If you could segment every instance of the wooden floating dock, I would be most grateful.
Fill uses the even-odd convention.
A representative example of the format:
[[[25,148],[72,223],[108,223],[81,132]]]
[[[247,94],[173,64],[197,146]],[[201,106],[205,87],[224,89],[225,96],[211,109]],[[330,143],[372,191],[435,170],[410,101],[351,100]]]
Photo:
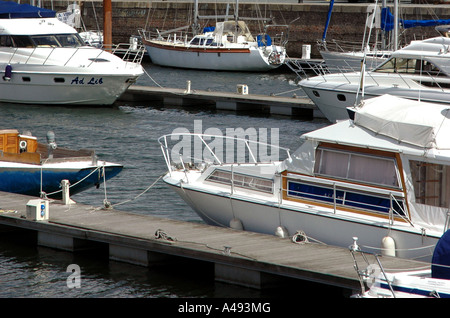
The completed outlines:
[[[165,105],[176,106],[212,106],[219,110],[242,111],[253,111],[257,110],[266,113],[277,115],[295,116],[311,118],[325,118],[323,114],[318,109],[310,99],[306,97],[287,97],[246,94],[193,90],[189,89],[187,84],[186,89],[154,87],[150,86],[142,86],[132,85],[128,89],[120,98],[119,100],[136,102],[139,101],[156,101],[161,102]]]
[[[49,201],[46,220],[37,221],[30,217],[30,200],[35,198],[26,196],[0,192],[0,230],[7,232],[14,230],[25,230],[36,234],[34,238],[38,245],[72,252],[93,248],[102,248],[108,251],[109,259],[148,267],[178,262],[182,259],[210,264],[214,266],[215,280],[260,289],[274,286],[276,282],[288,278],[324,284],[349,290],[359,290],[359,281],[353,266],[353,259],[348,249],[308,242],[300,244],[286,238],[211,226],[199,223],[187,222],[109,209],[103,209],[81,204],[64,205],[61,201]],[[390,257],[382,257],[381,261],[385,269],[391,268],[402,269],[423,268],[427,263]],[[349,245],[353,242],[349,236]]]

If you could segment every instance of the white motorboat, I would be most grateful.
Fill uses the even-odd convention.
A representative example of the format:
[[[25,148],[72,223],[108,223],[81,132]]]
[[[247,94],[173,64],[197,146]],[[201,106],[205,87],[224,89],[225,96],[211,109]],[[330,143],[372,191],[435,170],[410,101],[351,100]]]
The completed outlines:
[[[121,94],[143,74],[143,69],[140,63],[144,50],[141,55],[133,55],[133,60],[122,59],[107,51],[85,45],[75,29],[57,19],[55,11],[3,1],[0,4],[0,86],[2,93],[0,97],[0,102],[43,104],[112,105]]]
[[[222,71],[267,71],[278,68],[284,63],[286,52],[284,45],[275,45],[272,39],[267,33],[253,37],[245,21],[239,20],[237,13],[238,3],[236,3],[234,20],[217,22],[215,27],[205,27],[202,33],[196,34],[188,40],[187,36],[179,35],[175,32],[186,28],[179,28],[171,31],[159,32],[157,37],[153,37],[147,32],[140,30],[142,41],[153,63],[158,65],[178,68],[199,69]],[[194,17],[197,22],[200,17],[195,9]],[[198,23],[194,22],[194,30],[198,29]],[[197,9],[197,0],[195,5]]]
[[[408,100],[386,95],[365,101],[363,108],[354,110],[354,120],[349,119],[303,135],[303,144],[291,155],[288,150],[287,158],[281,162],[267,153],[279,153],[283,149],[248,139],[244,140],[227,135],[217,136],[184,133],[167,135],[159,139],[169,172],[162,178],[208,224],[227,227],[242,228],[247,231],[300,237],[295,233],[304,233],[308,237],[326,244],[348,247],[351,236],[360,237],[360,243],[365,249],[385,252],[403,258],[430,260],[435,244],[447,228],[450,193],[447,188],[450,175],[450,146],[448,135],[450,131],[450,111],[447,106]],[[239,161],[234,156],[241,156]]]
[[[376,96],[387,94],[410,99],[447,104],[450,102],[450,50],[450,38],[442,37],[436,37],[420,41],[414,41],[409,45],[402,49],[395,51],[389,59],[372,71],[364,72],[337,73],[317,76],[304,79],[298,83],[324,115],[332,122],[348,118],[347,107],[357,104],[360,98],[369,99]]]
[[[354,267],[358,275],[361,286],[361,292],[352,296],[354,298],[450,298],[450,274],[449,270],[450,260],[450,231],[446,231],[437,244],[434,252],[431,264],[424,267],[419,265],[415,268],[407,270],[395,269],[385,269],[382,263],[382,259],[377,254],[361,252],[357,243],[358,238],[354,238],[355,242],[349,247],[354,261]]]

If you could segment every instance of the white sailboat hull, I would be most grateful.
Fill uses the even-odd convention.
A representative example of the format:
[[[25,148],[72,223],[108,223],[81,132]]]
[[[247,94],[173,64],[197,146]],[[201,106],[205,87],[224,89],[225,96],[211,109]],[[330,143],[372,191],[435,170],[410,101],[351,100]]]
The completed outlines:
[[[269,63],[268,58],[269,54],[264,55],[264,49],[255,47],[245,48],[214,49],[190,48],[181,46],[157,44],[156,41],[144,41],[148,53],[153,63],[158,65],[170,67],[193,69],[198,69],[224,71],[266,71],[278,68],[282,63],[273,64]]]

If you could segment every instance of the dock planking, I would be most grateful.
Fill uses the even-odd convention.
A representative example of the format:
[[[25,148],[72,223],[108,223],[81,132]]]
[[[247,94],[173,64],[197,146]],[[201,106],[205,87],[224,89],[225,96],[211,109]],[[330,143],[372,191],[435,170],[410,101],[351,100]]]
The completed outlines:
[[[263,113],[268,113],[274,115],[279,115],[294,116],[312,118],[326,118],[308,97],[288,97],[251,94],[244,94],[225,92],[221,92],[198,90],[191,90],[175,88],[167,88],[147,86],[132,85],[128,89],[120,98],[120,100],[133,102],[144,101],[154,101],[161,102],[166,106],[209,106],[214,107],[219,110],[240,111],[253,111],[257,110]]]
[[[74,252],[96,246],[100,243],[108,247],[110,259],[148,267],[159,265],[165,262],[175,262],[181,258],[209,263],[215,266],[215,280],[256,288],[265,288],[269,275],[272,285],[274,279],[285,278],[304,280],[352,290],[360,288],[359,280],[353,266],[353,259],[348,249],[316,243],[295,243],[287,238],[211,226],[195,222],[188,222],[80,204],[63,205],[61,201],[51,200],[49,206],[49,220],[35,221],[26,218],[27,202],[34,197],[0,192],[0,224],[9,229],[23,229],[37,232],[37,245]],[[427,267],[426,263],[392,257],[382,257],[381,261],[385,269],[414,269]],[[157,231],[162,231],[163,237],[156,236]],[[353,242],[349,236],[349,245]]]

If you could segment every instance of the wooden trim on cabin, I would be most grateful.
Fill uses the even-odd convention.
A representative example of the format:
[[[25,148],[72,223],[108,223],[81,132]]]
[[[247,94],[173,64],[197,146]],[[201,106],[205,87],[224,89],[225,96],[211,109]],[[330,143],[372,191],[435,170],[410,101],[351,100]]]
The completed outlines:
[[[340,150],[347,152],[351,151],[352,152],[379,156],[398,159],[397,158],[397,153],[380,150],[376,149],[368,148],[362,148],[346,145],[324,142],[320,142],[318,147],[322,147]]]
[[[18,153],[12,153],[2,152],[0,156],[0,161],[11,162],[23,163],[34,164],[40,164],[40,161],[41,157],[39,153],[32,153],[28,152]]]
[[[249,54],[250,50],[248,49],[234,48],[227,48],[213,49],[205,47],[206,48],[198,47],[184,47],[173,45],[168,45],[158,44],[147,40],[143,40],[144,45],[150,46],[155,48],[168,50],[175,51],[189,52],[200,53],[245,53]]]
[[[404,174],[403,164],[399,153],[397,153],[396,152],[395,157],[397,163],[397,167],[399,172],[402,185],[402,190],[404,194],[404,199],[406,207],[406,211],[408,215],[408,218],[411,219],[411,213],[410,211],[408,198],[406,190],[406,183],[405,179]]]

